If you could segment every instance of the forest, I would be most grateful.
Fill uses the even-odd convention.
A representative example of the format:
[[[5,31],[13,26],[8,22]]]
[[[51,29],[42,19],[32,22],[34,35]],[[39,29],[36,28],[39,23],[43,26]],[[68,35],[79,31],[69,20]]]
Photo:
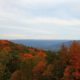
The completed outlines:
[[[31,47],[22,45],[23,44],[17,44],[7,40],[0,40],[0,80],[80,80],[80,43],[76,41],[72,41],[71,45],[69,46],[68,47],[63,44],[61,45],[60,50],[56,51],[57,52],[53,51],[46,51],[44,50]]]

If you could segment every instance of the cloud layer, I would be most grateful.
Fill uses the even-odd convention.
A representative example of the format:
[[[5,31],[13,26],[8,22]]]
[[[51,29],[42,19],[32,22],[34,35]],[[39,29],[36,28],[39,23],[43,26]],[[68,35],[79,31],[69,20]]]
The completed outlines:
[[[78,0],[0,0],[0,39],[80,39],[79,34],[80,36],[80,1]]]

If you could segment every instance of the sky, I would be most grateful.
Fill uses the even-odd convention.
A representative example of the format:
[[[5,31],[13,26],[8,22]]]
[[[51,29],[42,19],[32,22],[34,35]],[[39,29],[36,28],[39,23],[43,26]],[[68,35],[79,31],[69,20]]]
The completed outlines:
[[[56,39],[67,39],[74,40],[72,39],[79,40],[80,40],[80,0],[0,0],[0,39],[51,39],[49,40]]]

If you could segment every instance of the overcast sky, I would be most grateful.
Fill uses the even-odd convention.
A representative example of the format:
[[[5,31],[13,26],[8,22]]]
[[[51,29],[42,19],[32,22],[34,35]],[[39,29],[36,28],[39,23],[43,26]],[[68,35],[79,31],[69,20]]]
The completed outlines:
[[[0,0],[0,39],[80,39],[80,0]]]

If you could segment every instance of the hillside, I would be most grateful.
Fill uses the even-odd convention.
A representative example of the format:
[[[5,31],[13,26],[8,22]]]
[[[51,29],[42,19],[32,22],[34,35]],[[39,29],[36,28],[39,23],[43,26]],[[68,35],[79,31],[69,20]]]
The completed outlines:
[[[70,42],[70,44],[66,46],[62,44],[63,45],[59,48],[61,49],[56,52],[46,51],[45,51],[41,49],[31,47],[22,45],[22,44],[13,43],[12,41],[4,40],[0,40],[0,80],[80,80],[80,45],[79,41],[74,41]]]

